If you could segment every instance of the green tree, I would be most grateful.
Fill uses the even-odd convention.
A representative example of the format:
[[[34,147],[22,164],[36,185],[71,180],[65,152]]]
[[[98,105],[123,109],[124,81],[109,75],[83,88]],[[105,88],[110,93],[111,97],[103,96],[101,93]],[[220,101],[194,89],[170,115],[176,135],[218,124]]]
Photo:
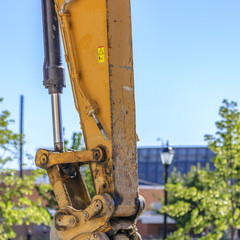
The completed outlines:
[[[183,181],[181,180],[175,183],[171,183],[167,184],[167,189],[176,201],[163,208],[160,212],[166,212],[172,217],[179,219],[184,219],[177,230],[167,239],[176,239],[180,240],[190,239],[189,233],[199,234],[205,231],[206,235],[201,237],[200,239],[216,240],[221,238],[226,231],[230,230],[232,240],[236,229],[240,227],[240,141],[240,113],[235,102],[230,102],[224,100],[219,112],[221,120],[216,122],[217,132],[213,135],[205,135],[205,139],[208,143],[208,147],[217,155],[213,160],[215,166],[215,170],[210,172],[206,169],[201,169],[192,173]]]
[[[28,224],[32,223],[50,225],[50,216],[46,210],[42,207],[41,200],[37,198],[36,202],[31,201],[30,198],[33,192],[35,185],[35,181],[39,173],[34,173],[30,176],[25,176],[22,178],[18,177],[15,171],[6,167],[8,163],[16,159],[19,150],[18,148],[20,139],[20,135],[13,132],[9,127],[13,120],[10,119],[10,113],[7,111],[2,111],[0,114],[0,235],[2,240],[6,240],[10,238],[15,238],[16,234],[13,230],[13,225],[17,225]],[[1,98],[0,102],[2,102]]]
[[[217,188],[220,193],[221,199],[223,203],[225,216],[224,221],[222,219],[222,223],[226,224],[230,228],[231,232],[231,239],[233,240],[236,229],[240,227],[240,113],[237,107],[237,103],[224,100],[219,112],[222,120],[215,123],[218,130],[214,135],[205,135],[205,138],[208,143],[209,148],[216,153],[216,157],[214,158],[214,162],[216,169],[215,173],[214,180],[221,184],[218,188],[214,184],[213,188],[216,192]]]
[[[200,212],[201,199],[198,195],[199,191],[200,192],[206,191],[208,188],[207,184],[202,180],[202,173],[208,171],[208,166],[202,169],[199,164],[198,166],[192,166],[190,170],[187,174],[182,174],[176,171],[176,169],[172,172],[167,185],[167,189],[169,194],[168,206],[161,209],[152,209],[160,214],[167,212],[176,222],[178,229],[169,239],[183,239],[185,240],[190,239],[190,236],[200,237],[203,230],[207,230],[206,228],[196,229],[193,228],[193,220],[197,210],[199,215],[205,215],[203,208]],[[160,198],[160,201],[164,202],[163,199]]]
[[[191,188],[195,187],[199,190],[203,190],[207,187],[201,180],[201,174],[200,174],[202,170],[206,170],[209,168],[201,168],[199,163],[197,166],[192,165],[190,171],[186,174],[182,174],[175,169],[177,168],[174,168],[168,181],[170,187],[179,183],[185,187],[193,189]],[[191,211],[190,211],[185,214],[186,215],[177,214],[174,218],[178,227],[184,227],[187,222],[191,219]],[[181,197],[176,194],[173,194],[171,191],[168,198],[168,203],[169,205],[177,203],[183,200]],[[190,198],[191,199],[185,199],[186,202],[192,206],[198,206],[198,201]],[[158,209],[152,209],[155,211],[160,214],[162,212]],[[163,198],[159,198],[159,200],[163,203],[164,203],[164,199]]]

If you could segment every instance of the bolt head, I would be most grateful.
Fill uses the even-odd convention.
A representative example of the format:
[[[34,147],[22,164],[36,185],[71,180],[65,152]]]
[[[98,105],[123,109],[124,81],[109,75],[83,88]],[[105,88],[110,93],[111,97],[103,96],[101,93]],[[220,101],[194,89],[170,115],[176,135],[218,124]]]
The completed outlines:
[[[40,158],[40,162],[42,165],[46,165],[48,161],[48,156],[47,158],[46,154],[43,154]]]
[[[100,156],[99,152],[95,151],[97,152],[94,152],[94,159],[97,160],[98,160]]]
[[[89,218],[89,214],[86,210],[84,213],[84,218],[87,219]]]
[[[102,206],[102,202],[100,200],[96,200],[94,204],[95,209],[99,211],[100,209],[101,211]]]
[[[72,217],[69,221],[70,224],[73,225],[75,224],[75,219],[73,218]]]

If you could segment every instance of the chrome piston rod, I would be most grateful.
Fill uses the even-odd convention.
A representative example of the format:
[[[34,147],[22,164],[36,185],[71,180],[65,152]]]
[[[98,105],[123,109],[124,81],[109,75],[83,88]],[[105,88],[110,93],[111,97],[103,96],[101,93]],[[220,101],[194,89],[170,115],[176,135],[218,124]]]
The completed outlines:
[[[52,113],[53,127],[54,145],[54,150],[59,152],[63,151],[63,143],[62,126],[61,111],[61,107],[60,94],[58,93],[53,93],[52,95],[51,93],[52,109]]]

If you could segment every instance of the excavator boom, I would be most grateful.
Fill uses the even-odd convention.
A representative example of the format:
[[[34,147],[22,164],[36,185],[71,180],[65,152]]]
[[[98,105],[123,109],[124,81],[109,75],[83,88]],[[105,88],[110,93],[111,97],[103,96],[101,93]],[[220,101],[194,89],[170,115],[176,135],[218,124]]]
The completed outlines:
[[[60,239],[141,239],[136,229],[136,219],[144,208],[144,200],[139,196],[138,189],[136,138],[134,88],[131,23],[130,0],[42,0],[45,49],[44,78],[44,84],[52,96],[54,136],[54,151],[40,149],[36,155],[36,165],[47,170],[60,209],[54,216],[55,223],[53,227]],[[58,37],[58,25],[61,33],[76,109],[79,113],[80,121],[86,147],[86,151],[73,152],[69,151],[64,152],[61,132],[60,95],[65,84]],[[86,188],[79,167],[89,163],[96,196],[91,200]]]

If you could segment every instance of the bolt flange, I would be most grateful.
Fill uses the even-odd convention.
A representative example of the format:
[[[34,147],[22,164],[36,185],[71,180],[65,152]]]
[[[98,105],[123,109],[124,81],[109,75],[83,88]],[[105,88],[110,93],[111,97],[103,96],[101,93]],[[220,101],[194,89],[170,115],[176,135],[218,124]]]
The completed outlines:
[[[46,154],[42,154],[40,158],[40,162],[42,166],[46,166],[46,165],[48,162],[48,156]]]

